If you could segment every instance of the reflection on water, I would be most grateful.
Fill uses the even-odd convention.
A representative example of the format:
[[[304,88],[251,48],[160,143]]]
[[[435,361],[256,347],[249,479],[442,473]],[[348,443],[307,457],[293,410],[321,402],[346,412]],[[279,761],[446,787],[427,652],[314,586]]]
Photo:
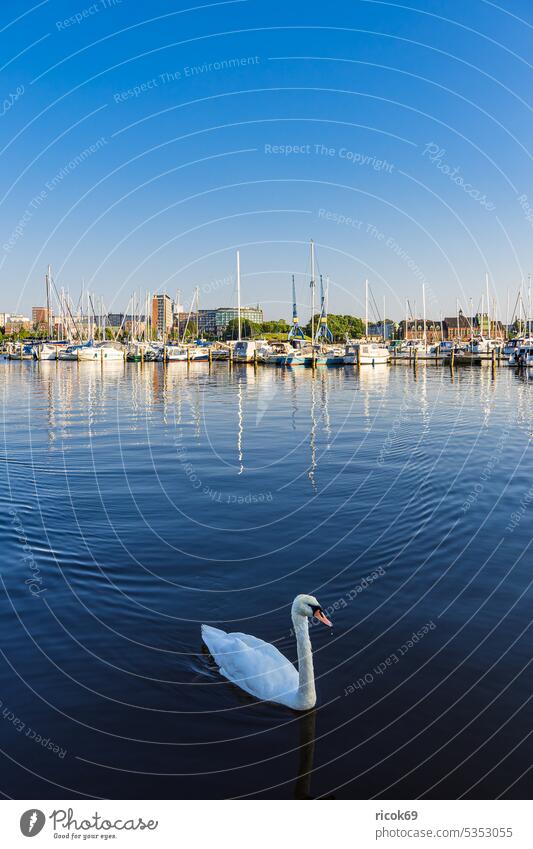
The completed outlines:
[[[0,362],[3,409],[2,482],[0,486],[2,553],[1,683],[12,714],[66,751],[64,758],[35,745],[8,722],[0,723],[1,747],[12,777],[11,792],[21,798],[73,793],[82,796],[161,797],[278,796],[282,797],[435,796],[523,794],[528,755],[519,741],[529,731],[520,707],[528,696],[531,492],[528,456],[532,433],[531,379],[509,369],[384,366],[314,370],[171,364],[16,362]],[[318,708],[300,717],[271,705],[260,705],[223,682],[202,652],[200,622],[258,635],[295,660],[289,617],[290,603],[298,592],[312,592],[331,613],[334,629],[312,628]],[[430,621],[433,625],[422,638],[410,639]]]
[[[316,709],[304,712],[298,720],[300,738],[299,743],[299,755],[298,774],[294,789],[294,797],[297,799],[311,799],[311,778],[313,769],[316,727]]]

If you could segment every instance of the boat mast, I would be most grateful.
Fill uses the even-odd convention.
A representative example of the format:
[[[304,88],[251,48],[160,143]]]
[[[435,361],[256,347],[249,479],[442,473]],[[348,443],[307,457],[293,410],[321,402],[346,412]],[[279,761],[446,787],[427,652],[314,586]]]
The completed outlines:
[[[386,339],[385,316],[385,295],[383,295],[383,342],[385,345]]]
[[[365,281],[365,339],[368,340],[368,278]]]
[[[423,338],[424,346],[427,347],[426,319],[426,308],[425,289],[425,285],[423,282],[422,286],[423,306]]]
[[[487,271],[486,273],[486,283],[487,305],[487,316],[488,334],[488,338],[491,339],[491,332],[490,309],[489,285],[489,276]]]
[[[48,329],[48,333],[50,340],[52,337],[52,327],[51,304],[51,268],[49,264],[48,266],[46,276],[46,291],[47,307]]]
[[[240,290],[240,252],[241,251],[237,250],[236,258],[237,262],[237,308],[238,330],[238,341],[241,342],[241,313]]]
[[[314,321],[315,299],[315,259],[314,242],[312,239],[310,243],[311,259],[311,279],[310,283],[311,293],[311,334],[312,342],[314,342]]]
[[[197,285],[196,290],[196,307],[197,323],[196,321],[197,327],[197,341],[200,337],[199,330],[199,288]]]
[[[527,274],[527,284],[528,288],[527,297],[527,338],[531,337],[531,274]]]
[[[408,300],[406,297],[405,302],[405,341],[409,340],[408,339]]]
[[[506,318],[506,324],[505,337],[506,339],[509,333],[509,315],[510,297],[509,288],[507,288],[507,297]]]

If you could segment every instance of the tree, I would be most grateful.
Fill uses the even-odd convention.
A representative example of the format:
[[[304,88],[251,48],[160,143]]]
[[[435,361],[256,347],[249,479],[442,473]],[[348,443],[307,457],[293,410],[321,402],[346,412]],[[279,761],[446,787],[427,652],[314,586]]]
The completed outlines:
[[[277,319],[279,320],[267,321],[264,322],[260,325],[262,334],[279,333],[288,333],[290,328],[289,324],[287,323],[285,319]]]
[[[333,335],[334,341],[344,341],[347,335],[350,338],[361,338],[364,334],[364,324],[361,318],[349,315],[342,315],[330,314],[327,318],[327,324]],[[314,328],[315,334],[320,322],[320,315],[316,313],[314,321]],[[304,329],[306,335],[311,336],[311,331],[312,325],[310,321]]]
[[[241,337],[251,339],[261,336],[262,330],[262,324],[255,323],[245,318],[241,318]],[[238,319],[234,318],[229,321],[224,334],[227,340],[237,339],[238,335]]]

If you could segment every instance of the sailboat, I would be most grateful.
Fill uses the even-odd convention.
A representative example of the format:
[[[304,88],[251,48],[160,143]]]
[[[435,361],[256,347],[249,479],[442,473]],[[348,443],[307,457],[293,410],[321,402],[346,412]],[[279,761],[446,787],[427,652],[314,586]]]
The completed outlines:
[[[333,335],[328,325],[327,316],[327,309],[329,290],[329,277],[326,277],[326,286],[324,290],[322,275],[320,275],[321,303],[321,308],[318,327],[315,336],[315,344],[316,348],[315,363],[330,366],[335,366],[344,365],[344,361],[345,351],[341,348],[333,346]]]
[[[368,339],[368,280],[365,280],[365,339],[360,341],[355,339],[347,343],[345,349],[344,364],[370,365],[385,364],[389,361],[390,355],[388,348],[384,344],[370,341]]]
[[[483,293],[481,299],[480,331],[479,335],[474,336],[467,347],[466,358],[470,354],[472,358],[488,359],[492,358],[494,351],[503,347],[503,339],[493,338],[493,323],[491,322],[490,299],[488,271],[485,276],[486,284],[487,312],[487,336],[484,335],[484,330],[483,325],[484,321],[483,298]]]
[[[52,278],[51,273],[51,266],[48,265],[47,272],[45,276],[48,326],[48,340],[36,343],[32,346],[32,354],[34,359],[40,360],[58,360],[60,351],[65,349],[67,343],[57,340],[53,340],[52,300],[51,295]],[[61,316],[61,326],[64,322],[63,313]]]
[[[240,288],[241,283],[240,274],[240,252],[238,249],[236,254],[237,274],[237,309],[238,331],[238,338],[233,348],[232,357],[233,361],[241,363],[250,363],[254,361],[257,349],[257,345],[256,341],[251,339],[243,340],[241,336],[241,311]]]

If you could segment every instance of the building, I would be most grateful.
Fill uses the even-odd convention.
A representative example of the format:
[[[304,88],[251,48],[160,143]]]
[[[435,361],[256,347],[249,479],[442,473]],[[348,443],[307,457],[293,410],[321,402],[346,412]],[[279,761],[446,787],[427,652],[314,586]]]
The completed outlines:
[[[135,316],[130,314],[116,313],[108,313],[106,319],[106,325],[117,330],[120,328],[126,329],[133,326],[137,323],[145,325],[146,320],[144,315]]]
[[[197,312],[180,312],[174,314],[174,328],[178,336],[182,337],[186,329],[196,336],[197,328],[199,337],[219,338],[223,337],[230,322],[237,319],[237,308],[220,307],[216,309],[201,309]],[[263,310],[257,305],[256,307],[241,307],[241,321],[247,320],[256,323],[264,323]]]
[[[470,317],[466,317],[460,309],[458,316],[448,317],[444,318],[445,338],[467,340],[474,336],[481,336],[495,338],[501,337],[503,338],[508,334],[503,323],[493,317],[489,317],[486,313],[482,314],[478,313],[474,316]],[[459,321],[459,332],[457,330]]]
[[[216,320],[217,309],[202,309],[191,313],[183,310],[174,314],[174,328],[181,338],[186,330],[196,337],[197,331],[200,337],[217,337]]]
[[[238,319],[238,312],[236,308],[221,307],[216,310],[216,333],[217,337],[222,337],[226,331],[230,322]],[[241,321],[247,320],[253,323],[260,324],[264,322],[263,309],[258,305],[254,307],[241,307],[240,313],[241,315]]]
[[[146,322],[144,316],[132,318],[133,317],[126,316],[122,329],[125,335],[129,335],[134,334],[138,338],[144,335],[147,330]]]
[[[482,314],[478,313],[474,318],[474,332],[483,336],[493,338],[506,337],[507,331],[503,323],[485,313]]]
[[[383,340],[381,339],[389,340],[393,338],[396,326],[394,322],[388,318],[383,321],[370,323],[368,325],[368,337],[373,340]]]
[[[412,319],[407,321],[407,330],[405,320],[400,321],[398,328],[398,338],[405,340],[424,339],[424,319]],[[442,341],[443,336],[447,339],[445,323],[432,319],[426,319],[426,339],[429,344],[434,344]]]
[[[4,327],[6,335],[11,335],[17,333],[21,330],[31,330],[32,326],[32,323],[28,317],[21,314],[9,313],[5,313],[5,322]]]
[[[125,320],[125,317],[123,313],[108,313],[106,321],[107,325],[115,329],[120,328]]]
[[[48,307],[32,307],[32,324],[34,328],[48,331],[50,323],[51,311]]]
[[[173,321],[173,312],[172,299],[166,294],[155,294],[152,300],[152,329],[156,332],[158,336],[164,336],[172,331]]]

